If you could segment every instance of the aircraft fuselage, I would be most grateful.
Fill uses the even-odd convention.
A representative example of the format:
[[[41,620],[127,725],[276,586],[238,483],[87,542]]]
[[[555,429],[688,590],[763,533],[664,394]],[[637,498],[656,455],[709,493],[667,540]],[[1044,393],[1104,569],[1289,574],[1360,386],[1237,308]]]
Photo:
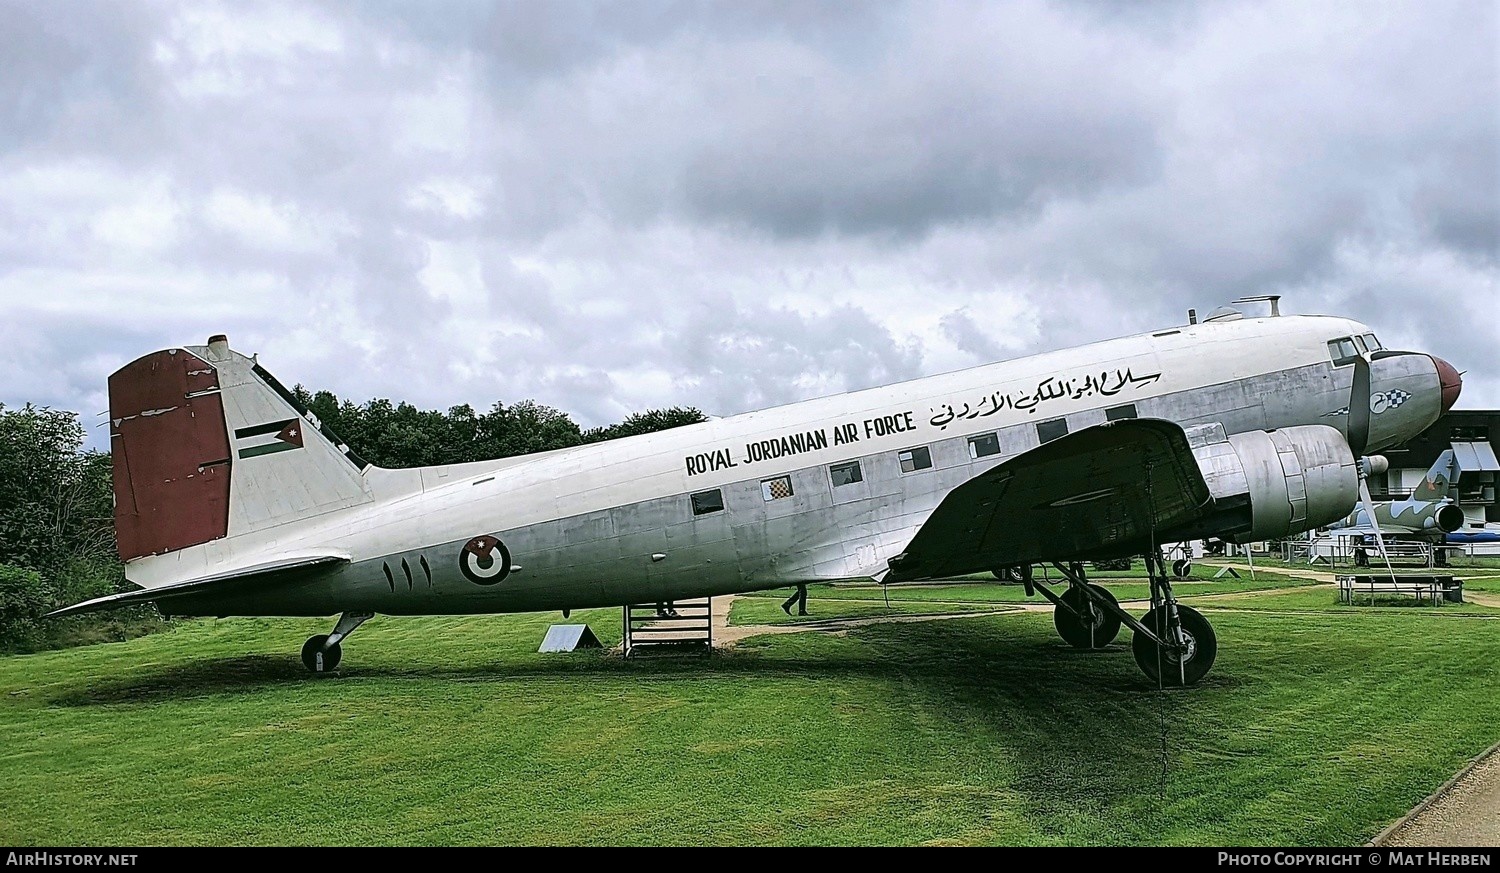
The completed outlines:
[[[230,498],[230,538],[128,562],[130,581],[153,587],[264,563],[272,556],[335,553],[349,562],[293,586],[181,597],[161,605],[176,614],[322,615],[342,611],[412,614],[486,613],[587,608],[743,592],[805,582],[876,577],[950,490],[996,464],[1064,434],[1122,417],[1163,418],[1187,427],[1218,422],[1228,433],[1319,424],[1345,430],[1353,367],[1336,361],[1330,341],[1370,335],[1370,328],[1343,318],[1290,315],[1183,326],[720,419],[673,430],[501,461],[408,470],[364,469],[357,494],[285,524],[252,516],[248,491]],[[1422,430],[1440,414],[1434,363],[1424,354],[1374,359],[1370,450],[1398,442]],[[294,453],[237,458],[236,476]],[[217,364],[230,380],[244,357]]]

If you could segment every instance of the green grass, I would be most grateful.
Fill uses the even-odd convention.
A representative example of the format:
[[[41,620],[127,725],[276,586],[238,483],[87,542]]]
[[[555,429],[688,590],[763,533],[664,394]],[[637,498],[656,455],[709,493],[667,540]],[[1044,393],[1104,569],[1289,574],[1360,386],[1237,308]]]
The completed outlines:
[[[1419,562],[1405,558],[1393,558],[1391,569],[1398,575],[1449,574],[1465,578],[1473,577],[1495,579],[1500,578],[1500,558],[1456,556],[1452,559],[1449,566],[1429,568]],[[1370,567],[1356,567],[1347,557],[1336,564],[1321,562],[1309,564],[1304,560],[1287,562],[1277,558],[1259,556],[1254,559],[1254,567],[1259,571],[1297,573],[1302,571],[1327,574],[1344,574],[1378,572],[1383,574],[1387,572],[1386,566],[1377,556],[1372,558]],[[1243,557],[1210,559],[1219,564],[1230,564],[1243,574],[1250,566]],[[1195,564],[1195,575],[1203,568],[1216,573],[1216,566]]]
[[[1084,565],[1088,577],[1095,581],[1103,581],[1129,579],[1143,580],[1147,578],[1144,562],[1138,559],[1133,561],[1130,570],[1099,570],[1088,563]],[[1208,580],[1218,571],[1217,567],[1206,565],[1193,561],[1191,576],[1203,580]],[[1034,565],[1035,578],[1062,581],[1062,576],[1051,565]],[[990,573],[980,573],[959,577],[958,580],[993,584],[997,582],[996,577]]]
[[[953,608],[976,604],[1045,603],[1039,594],[1028,599],[1023,586],[993,583],[957,583],[935,584],[855,585],[809,586],[810,611],[814,601],[861,601],[883,606],[888,599],[891,604],[905,606],[924,603]],[[1216,580],[1207,579],[1173,582],[1174,592],[1181,597],[1190,597],[1314,585],[1315,581],[1273,574],[1266,574],[1253,581],[1248,578]],[[1120,600],[1144,600],[1150,596],[1146,582],[1106,578],[1097,580]],[[781,601],[791,595],[792,588],[757,593],[748,596]],[[1059,594],[1067,584],[1054,578]]]
[[[1495,739],[1500,713],[1500,623],[1457,617],[1434,634],[1432,610],[1381,609],[1351,615],[1215,612],[1221,655],[1203,686],[1159,694],[1138,673],[1123,641],[1099,653],[1075,653],[1055,637],[1048,614],[1027,613],[862,627],[843,636],[809,633],[752,638],[726,654],[624,661],[595,650],[552,656],[533,652],[552,616],[377,619],[346,643],[343,674],[319,679],[304,674],[295,651],[327,621],[237,619],[177,623],[167,632],[119,643],[0,659],[0,844],[717,844],[1108,843],[1344,845],[1366,840]],[[619,639],[619,613],[603,610],[577,614],[609,643]],[[1267,600],[1325,596],[1317,590],[1265,596]]]
[[[849,619],[983,611],[1009,608],[1011,604],[990,602],[929,602],[916,600],[902,601],[891,599],[889,607],[879,599],[879,591],[870,599],[828,597],[829,588],[814,585],[809,591],[808,616],[787,615],[779,605],[791,594],[791,590],[759,593],[737,597],[731,607],[730,625],[780,625],[813,624],[834,619]]]
[[[1445,602],[1437,606],[1409,595],[1377,591],[1373,605],[1369,601],[1368,594],[1356,592],[1356,602],[1352,605],[1339,604],[1337,589],[1330,584],[1312,589],[1272,593],[1244,599],[1207,601],[1195,605],[1204,608],[1220,607],[1225,608],[1263,610],[1308,610],[1365,613],[1371,609],[1403,611],[1418,614],[1500,614],[1500,609],[1468,602],[1459,604]]]

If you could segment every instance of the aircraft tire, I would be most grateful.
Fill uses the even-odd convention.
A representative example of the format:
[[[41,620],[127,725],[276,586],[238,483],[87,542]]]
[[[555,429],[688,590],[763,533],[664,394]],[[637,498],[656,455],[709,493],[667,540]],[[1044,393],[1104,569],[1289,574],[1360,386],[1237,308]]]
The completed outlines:
[[[1216,636],[1210,623],[1196,609],[1178,604],[1177,609],[1183,632],[1189,639],[1190,646],[1186,662],[1179,668],[1178,658],[1159,650],[1157,643],[1141,633],[1133,634],[1132,651],[1138,666],[1150,679],[1164,687],[1179,687],[1195,685],[1208,673],[1216,658],[1217,648]],[[1160,635],[1164,633],[1165,616],[1162,611],[1153,609],[1140,619],[1144,625]]]
[[[324,650],[324,646],[328,638],[327,634],[319,634],[309,638],[303,646],[301,655],[303,664],[312,673],[326,673],[335,670],[341,661],[341,646],[337,642]]]
[[[1179,559],[1173,562],[1172,568],[1174,576],[1179,579],[1185,579],[1191,577],[1192,567],[1191,561],[1184,559]]]
[[[1095,606],[1095,621],[1092,628],[1072,612],[1060,606],[1054,609],[1054,625],[1059,635],[1074,648],[1086,650],[1104,648],[1117,637],[1121,626],[1119,617]],[[1087,597],[1073,586],[1061,595],[1061,600],[1068,606],[1080,611],[1084,608]],[[1100,594],[1111,603],[1117,602],[1112,593],[1100,586],[1090,585],[1091,590]]]

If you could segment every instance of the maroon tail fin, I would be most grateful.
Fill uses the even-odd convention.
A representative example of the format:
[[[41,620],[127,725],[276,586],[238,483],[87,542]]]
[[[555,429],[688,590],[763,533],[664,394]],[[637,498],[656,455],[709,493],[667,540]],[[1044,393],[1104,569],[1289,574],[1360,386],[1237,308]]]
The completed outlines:
[[[120,557],[125,560],[167,552],[223,538],[228,534],[231,450],[216,368],[184,349],[155,352],[126,365],[109,378],[109,392],[116,535]]]

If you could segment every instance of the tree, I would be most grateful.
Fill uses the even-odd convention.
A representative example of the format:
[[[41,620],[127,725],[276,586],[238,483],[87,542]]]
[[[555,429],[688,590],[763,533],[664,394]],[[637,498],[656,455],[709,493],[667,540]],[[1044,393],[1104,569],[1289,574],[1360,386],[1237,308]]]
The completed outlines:
[[[467,404],[451,408],[445,413],[377,397],[359,405],[326,391],[312,392],[298,384],[292,393],[319,421],[364,460],[381,467],[398,468],[465,463],[553,450],[608,439],[645,433],[707,420],[698,409],[681,407],[632,414],[622,422],[584,432],[566,413],[528,399],[508,406],[498,401],[482,416]]]
[[[75,413],[28,405],[18,410],[7,410],[0,404],[0,563],[36,569],[46,575],[55,573],[79,557],[108,556],[112,549],[112,494],[109,455],[97,452],[81,452],[83,433]]]
[[[50,628],[39,624],[40,615],[60,602],[70,602],[113,592],[122,581],[114,552],[110,458],[106,453],[80,451],[83,433],[74,413],[29,405],[13,411],[0,406],[0,648],[29,648],[50,634]]]
[[[672,407],[667,409],[651,410],[641,413],[634,413],[621,422],[608,426],[591,429],[583,433],[583,442],[594,442],[660,431],[682,426],[704,422],[708,418],[696,407]]]

